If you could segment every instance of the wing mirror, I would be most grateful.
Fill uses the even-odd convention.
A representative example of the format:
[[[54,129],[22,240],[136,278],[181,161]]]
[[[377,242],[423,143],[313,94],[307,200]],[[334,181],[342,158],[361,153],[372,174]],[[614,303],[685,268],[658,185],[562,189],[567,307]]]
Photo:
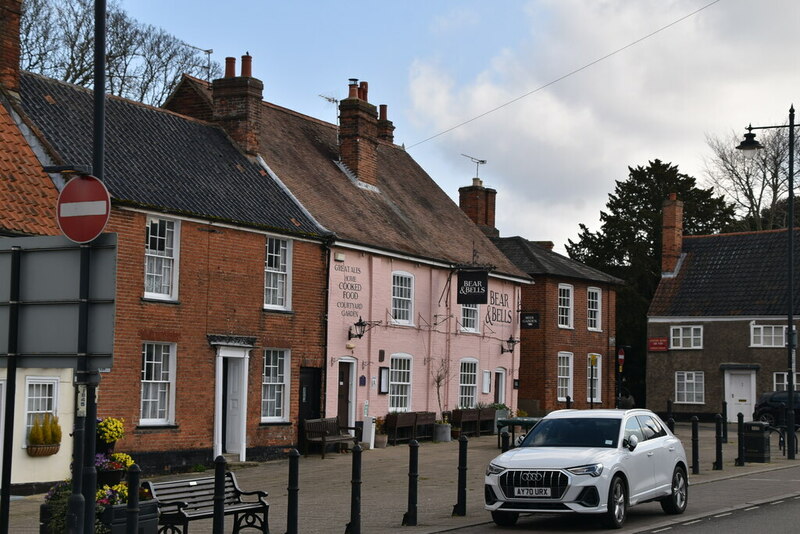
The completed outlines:
[[[633,451],[637,446],[639,442],[639,438],[635,435],[631,435],[630,437],[624,440],[623,444],[629,451]]]

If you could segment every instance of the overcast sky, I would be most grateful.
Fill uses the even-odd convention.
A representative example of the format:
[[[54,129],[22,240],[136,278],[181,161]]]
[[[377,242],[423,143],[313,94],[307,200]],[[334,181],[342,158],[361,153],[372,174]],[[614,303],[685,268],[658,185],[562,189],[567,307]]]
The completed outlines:
[[[800,105],[800,0],[540,0],[520,1],[474,0],[405,0],[393,2],[268,0],[120,0],[133,18],[161,27],[195,47],[213,50],[212,58],[223,65],[225,56],[239,57],[248,51],[253,57],[253,75],[264,82],[264,100],[334,123],[337,108],[318,95],[345,99],[349,77],[369,82],[369,102],[388,105],[389,118],[396,125],[395,138],[452,198],[457,199],[459,187],[469,185],[477,167],[462,154],[488,161],[478,169],[485,186],[497,189],[497,225],[501,235],[553,241],[560,253],[568,239],[577,240],[580,222],[594,231],[616,180],[625,180],[630,166],[644,165],[655,158],[678,165],[680,170],[705,183],[706,135],[725,136],[744,133],[744,126],[786,123],[790,104]]]

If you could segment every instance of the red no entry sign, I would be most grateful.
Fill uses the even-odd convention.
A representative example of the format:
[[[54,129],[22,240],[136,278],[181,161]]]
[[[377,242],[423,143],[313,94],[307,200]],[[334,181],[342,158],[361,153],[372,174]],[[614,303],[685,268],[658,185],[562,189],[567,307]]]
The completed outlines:
[[[69,181],[59,195],[57,206],[57,222],[65,236],[76,243],[86,243],[96,238],[104,230],[110,215],[110,196],[104,184],[98,179],[92,176],[78,176]]]

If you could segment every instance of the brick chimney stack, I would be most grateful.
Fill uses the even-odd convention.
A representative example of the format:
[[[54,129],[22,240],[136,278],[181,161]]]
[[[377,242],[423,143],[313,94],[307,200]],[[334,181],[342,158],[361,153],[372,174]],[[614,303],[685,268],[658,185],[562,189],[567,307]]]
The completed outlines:
[[[0,84],[9,91],[18,94],[19,90],[20,58],[20,32],[21,0],[0,0]]]
[[[676,193],[670,193],[668,199],[664,201],[663,208],[662,251],[662,272],[674,272],[681,254],[682,248],[683,224],[683,201],[678,200]]]
[[[225,61],[225,78],[213,80],[212,87],[214,105],[213,120],[222,126],[236,143],[248,154],[256,154],[259,150],[262,100],[263,96],[263,82],[252,77],[252,57],[248,54],[242,56],[242,71],[239,77],[235,77],[235,58],[227,57]]]
[[[495,227],[495,214],[496,190],[483,187],[482,181],[476,177],[473,181],[472,185],[459,188],[459,206],[466,215],[489,237],[499,237],[499,232]]]
[[[395,128],[392,122],[387,119],[387,105],[382,103],[379,107],[378,132],[378,138],[389,143],[393,143],[394,138],[393,133]]]
[[[363,182],[377,187],[377,163],[378,121],[377,108],[368,102],[368,86],[367,82],[358,83],[357,79],[350,79],[348,98],[341,100],[339,107],[340,117],[339,145],[341,161]]]

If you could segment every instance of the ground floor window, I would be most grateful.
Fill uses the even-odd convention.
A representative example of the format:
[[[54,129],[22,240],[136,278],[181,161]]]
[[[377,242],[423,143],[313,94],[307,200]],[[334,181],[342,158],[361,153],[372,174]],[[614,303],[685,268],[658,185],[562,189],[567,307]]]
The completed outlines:
[[[602,358],[600,354],[589,354],[587,357],[587,402],[592,402],[597,403],[601,402],[601,387],[602,383],[601,379],[602,373]]]
[[[565,402],[568,396],[572,398],[573,389],[572,362],[573,354],[569,352],[559,352],[557,360],[557,400],[560,401]]]
[[[288,350],[282,349],[265,349],[264,354],[264,364],[262,376],[262,387],[261,416],[262,422],[277,421],[288,421],[288,379],[290,374],[289,367],[290,359]]]
[[[142,346],[141,395],[141,425],[150,425],[171,424],[174,420],[175,345],[170,343],[163,343],[145,342]]]
[[[477,360],[471,359],[463,359],[460,364],[459,385],[459,408],[474,408],[477,401],[477,368],[478,364]]]
[[[704,372],[700,371],[677,371],[675,374],[675,403],[700,404],[704,404]]]
[[[788,374],[787,372],[777,372],[773,374],[774,391],[786,391],[788,388],[787,380]],[[797,390],[798,388],[798,378],[800,377],[800,373],[795,373],[794,380],[794,389]]]
[[[412,360],[409,355],[393,355],[390,362],[389,387],[389,407],[390,411],[396,411],[405,412],[409,410],[411,389],[411,368]]]
[[[34,420],[38,418],[40,425],[44,418],[45,414],[57,415],[58,378],[54,377],[26,377],[26,395],[25,404],[26,410],[25,421],[26,425],[25,432],[25,440],[34,424]]]

